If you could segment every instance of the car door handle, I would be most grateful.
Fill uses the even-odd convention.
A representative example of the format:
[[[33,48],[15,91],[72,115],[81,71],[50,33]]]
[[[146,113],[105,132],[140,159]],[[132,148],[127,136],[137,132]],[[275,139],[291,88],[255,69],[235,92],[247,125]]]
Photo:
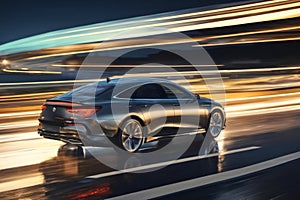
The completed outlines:
[[[176,103],[177,104],[173,104],[173,106],[180,106],[180,104]]]

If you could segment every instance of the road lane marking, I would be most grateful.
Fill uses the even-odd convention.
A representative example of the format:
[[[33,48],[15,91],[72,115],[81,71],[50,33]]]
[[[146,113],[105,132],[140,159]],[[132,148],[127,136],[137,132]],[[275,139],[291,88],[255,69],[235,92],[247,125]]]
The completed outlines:
[[[224,172],[210,175],[202,177],[175,183],[153,188],[131,193],[115,197],[109,199],[113,200],[130,199],[150,199],[155,198],[174,193],[179,192],[190,189],[227,180],[243,176],[260,171],[287,163],[300,158],[300,151],[293,153],[266,161],[255,164],[245,167]]]
[[[85,178],[90,179],[95,179],[107,177],[121,174],[140,171],[147,169],[156,168],[164,166],[172,165],[186,162],[204,159],[206,158],[215,157],[219,155],[219,153],[211,153],[213,154],[199,156],[195,156],[181,159],[163,162],[146,165],[138,167],[130,168],[118,171],[115,171],[104,173],[99,174],[85,177]],[[262,147],[256,146],[252,146],[250,147],[242,148],[240,149],[230,150],[223,153],[221,154],[223,155],[227,155],[231,154],[236,153],[247,151],[254,150],[261,148]]]
[[[43,148],[35,149],[23,149],[11,152],[0,153],[1,160],[5,162],[5,166],[0,166],[0,170],[25,166],[41,163],[42,161],[50,159],[56,156],[57,152],[53,152],[53,148],[56,148],[56,144],[52,147]],[[86,178],[93,179],[106,177],[124,173],[142,170],[148,168],[153,168],[161,166],[165,166],[171,164],[176,164],[196,160],[212,157],[218,156],[218,152],[213,154],[202,156],[198,156],[186,158],[174,161],[160,163],[122,170],[123,171],[115,171],[96,175],[85,177]],[[4,192],[9,191],[14,189],[18,189],[26,187],[38,185],[43,184],[40,182],[35,182],[30,181],[30,183],[26,182],[23,183],[19,181],[15,182],[8,182],[0,183],[0,192]],[[257,146],[245,147],[247,148],[236,149],[224,152],[223,156],[226,155],[246,151],[262,148]],[[16,163],[16,159],[21,162]],[[33,176],[31,180],[36,180]],[[20,166],[19,163],[23,163]],[[16,186],[9,187],[13,185]]]

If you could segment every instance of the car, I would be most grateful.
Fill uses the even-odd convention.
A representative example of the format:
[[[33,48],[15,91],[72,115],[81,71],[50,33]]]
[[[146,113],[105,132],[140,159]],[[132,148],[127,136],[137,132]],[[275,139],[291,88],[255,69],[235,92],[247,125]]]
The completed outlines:
[[[189,133],[194,130],[205,135],[210,134],[213,138],[217,137],[225,126],[226,116],[222,105],[210,99],[194,94],[180,85],[168,80],[156,78],[129,78],[109,79],[100,81],[79,87],[66,93],[46,101],[42,106],[42,111],[39,118],[39,123],[38,133],[45,138],[59,140],[64,142],[78,145],[93,146],[107,145],[107,142],[103,142],[104,138],[108,138],[111,143],[128,152],[137,152],[143,143],[184,134]],[[189,131],[178,131],[179,129]]]

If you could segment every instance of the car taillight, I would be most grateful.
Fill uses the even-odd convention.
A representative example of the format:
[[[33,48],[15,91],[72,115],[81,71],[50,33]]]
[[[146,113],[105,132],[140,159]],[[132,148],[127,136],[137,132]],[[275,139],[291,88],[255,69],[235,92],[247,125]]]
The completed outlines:
[[[95,108],[94,107],[92,108],[67,108],[67,112],[71,113],[78,116],[85,117],[89,117],[96,113],[100,108],[99,107]]]
[[[42,105],[41,107],[42,111],[46,109],[46,105]]]

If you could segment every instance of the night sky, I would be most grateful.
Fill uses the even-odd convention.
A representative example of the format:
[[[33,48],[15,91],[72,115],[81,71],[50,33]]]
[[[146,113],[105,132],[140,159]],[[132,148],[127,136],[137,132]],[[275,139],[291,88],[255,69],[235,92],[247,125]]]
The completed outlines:
[[[144,15],[153,14],[190,8],[206,6],[210,6],[216,4],[235,2],[236,1],[222,0],[146,0],[80,0],[82,1],[76,0],[26,0],[0,0],[0,44],[42,33],[61,29],[107,21]]]

